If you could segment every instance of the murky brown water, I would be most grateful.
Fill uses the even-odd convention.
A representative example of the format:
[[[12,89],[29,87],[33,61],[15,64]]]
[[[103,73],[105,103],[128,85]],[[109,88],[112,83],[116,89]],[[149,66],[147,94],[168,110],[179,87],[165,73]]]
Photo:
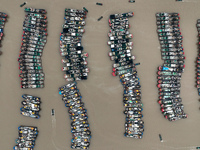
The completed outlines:
[[[92,137],[90,150],[176,150],[193,150],[199,145],[200,133],[199,125],[200,119],[199,105],[197,91],[195,87],[195,62],[197,54],[197,39],[196,20],[200,18],[200,1],[175,2],[175,0],[137,0],[134,4],[128,3],[128,0],[100,0],[97,2],[103,2],[103,6],[99,6],[95,5],[96,1],[92,0],[27,0],[28,4],[25,6],[30,6],[38,8],[45,8],[48,13],[48,32],[49,34],[42,58],[44,70],[46,76],[44,89],[21,90],[20,83],[18,65],[17,59],[21,42],[22,26],[25,14],[23,10],[19,5],[25,1],[22,0],[1,0],[0,11],[6,12],[9,16],[8,21],[5,26],[5,35],[2,44],[2,48],[3,54],[0,58],[0,98],[1,102],[0,109],[0,150],[11,150],[18,135],[17,127],[20,125],[34,125],[39,127],[39,135],[36,141],[35,150],[69,150],[71,137],[70,128],[70,122],[67,110],[58,93],[58,88],[66,83],[63,77],[61,58],[59,54],[59,35],[64,19],[64,8],[74,8],[81,9],[84,5],[89,11],[86,21],[86,32],[83,37],[83,44],[85,51],[89,53],[88,64],[91,71],[87,81],[78,82],[78,86],[82,95],[87,108],[92,132]],[[141,140],[123,137],[125,116],[123,115],[122,92],[122,86],[119,81],[119,77],[112,77],[111,73],[112,63],[109,59],[108,54],[109,48],[106,44],[108,40],[107,33],[109,31],[108,20],[108,16],[113,13],[120,13],[134,10],[135,16],[130,19],[131,28],[130,32],[134,34],[134,48],[132,52],[136,57],[136,62],[142,63],[138,68],[139,76],[141,80],[142,90],[142,100],[144,104],[144,115],[145,127],[144,138]],[[155,13],[160,11],[173,12],[179,12],[181,17],[180,26],[184,37],[183,44],[185,49],[186,61],[186,68],[183,74],[182,81],[181,95],[185,109],[189,116],[188,119],[175,122],[170,122],[166,120],[160,112],[157,102],[158,96],[158,90],[156,86],[156,76],[157,66],[162,64],[160,54],[159,43],[156,31],[155,17]],[[20,115],[21,97],[23,93],[33,94],[42,98],[42,105],[41,118],[37,120]],[[55,110],[55,116],[53,119],[50,112],[53,107]],[[164,142],[160,143],[158,133],[162,135]],[[99,23],[97,20],[101,16],[105,16]]]

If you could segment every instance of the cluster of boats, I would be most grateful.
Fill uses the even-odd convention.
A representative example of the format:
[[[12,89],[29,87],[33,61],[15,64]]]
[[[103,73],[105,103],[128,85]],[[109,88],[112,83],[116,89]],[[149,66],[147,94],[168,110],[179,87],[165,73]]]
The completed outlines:
[[[20,72],[19,76],[21,79],[21,88],[43,88],[44,86],[44,75],[43,71],[41,58],[44,47],[46,43],[47,35],[47,23],[46,10],[43,9],[25,8],[26,15],[25,16],[25,20],[23,24],[23,30],[22,41],[20,49],[20,54],[18,59]]]
[[[0,12],[0,43],[2,39],[4,34],[3,32],[4,30],[4,26],[7,19],[7,14],[2,12]],[[0,44],[0,46],[1,46],[1,45]]]
[[[74,9],[70,9],[66,8],[65,11],[65,18],[64,16],[65,21],[62,26],[64,30],[60,34],[60,55],[63,57],[62,62],[65,65],[61,68],[64,73],[64,77],[69,83],[59,88],[59,94],[62,95],[62,99],[65,103],[65,106],[68,107],[68,111],[70,115],[70,119],[72,120],[71,125],[72,138],[71,143],[71,149],[88,149],[90,145],[91,133],[88,122],[87,111],[84,106],[80,92],[77,88],[77,83],[74,81],[87,80],[89,70],[86,59],[88,57],[88,53],[83,52],[83,47],[81,43],[82,37],[85,30],[84,28],[85,24],[85,19],[88,11],[84,6],[82,10]]]
[[[35,141],[37,137],[38,133],[38,131],[37,127],[29,126],[20,126],[18,127],[19,133],[19,137],[15,140],[17,141],[15,141],[17,145],[16,145],[12,148],[15,150],[33,150],[33,149],[35,145]]]
[[[136,65],[133,60],[136,58],[131,54],[131,53],[133,42],[130,41],[133,37],[133,35],[127,30],[131,27],[130,26],[128,18],[133,16],[135,14],[132,12],[128,12],[130,13],[116,14],[110,15],[109,24],[111,28],[110,32],[108,34],[109,39],[108,44],[111,48],[111,52],[109,52],[110,59],[114,62],[113,67],[113,71],[112,75],[115,76],[119,76],[120,78],[121,83],[124,87],[123,102],[125,109],[124,114],[126,115],[125,128],[125,134],[123,134],[127,137],[132,137],[137,139],[141,139],[143,135],[144,127],[143,125],[144,123],[142,119],[143,115],[142,116],[143,105],[141,101],[141,88],[139,80],[136,69]]]
[[[63,30],[64,31],[60,33],[60,55],[63,57],[62,62],[65,65],[62,67],[62,71],[66,74],[64,74],[64,78],[68,81],[73,81],[86,80],[88,75],[89,69],[87,66],[87,63],[86,58],[88,57],[88,53],[83,52],[83,47],[81,43],[82,36],[85,31],[84,27],[85,25],[85,20],[87,12],[86,8],[82,10],[72,9],[67,9],[66,7],[65,12],[65,18],[64,16],[65,21],[63,25],[62,24]]]
[[[196,70],[197,74],[197,87],[199,97],[200,95],[200,51],[199,51],[197,59],[197,66]],[[198,19],[197,22],[197,28],[199,40],[199,43],[198,44],[200,49],[200,19]]]
[[[59,88],[59,94],[61,95],[66,107],[68,107],[68,111],[70,115],[71,123],[71,131],[72,135],[71,146],[72,149],[88,149],[90,145],[91,133],[89,126],[88,119],[87,110],[84,106],[84,104],[82,101],[82,97],[77,87],[77,83],[75,82],[71,82]]]
[[[178,13],[170,13],[162,12],[160,13],[156,13],[157,25],[157,30],[160,43],[161,51],[161,57],[164,61],[163,65],[158,67],[158,78],[159,98],[158,103],[160,104],[161,110],[165,118],[169,120],[170,121],[175,121],[181,119],[187,118],[187,114],[183,111],[184,107],[182,103],[182,99],[180,96],[180,90],[181,86],[180,82],[183,71],[184,73],[185,61],[184,50],[182,46],[182,40],[183,38],[181,34],[179,24],[179,20],[180,18]]]
[[[20,109],[22,115],[25,116],[38,119],[40,118],[39,112],[40,110],[40,105],[41,101],[39,97],[31,96],[33,95],[24,94],[23,96],[22,94],[23,101],[20,103],[22,103],[22,107]]]

